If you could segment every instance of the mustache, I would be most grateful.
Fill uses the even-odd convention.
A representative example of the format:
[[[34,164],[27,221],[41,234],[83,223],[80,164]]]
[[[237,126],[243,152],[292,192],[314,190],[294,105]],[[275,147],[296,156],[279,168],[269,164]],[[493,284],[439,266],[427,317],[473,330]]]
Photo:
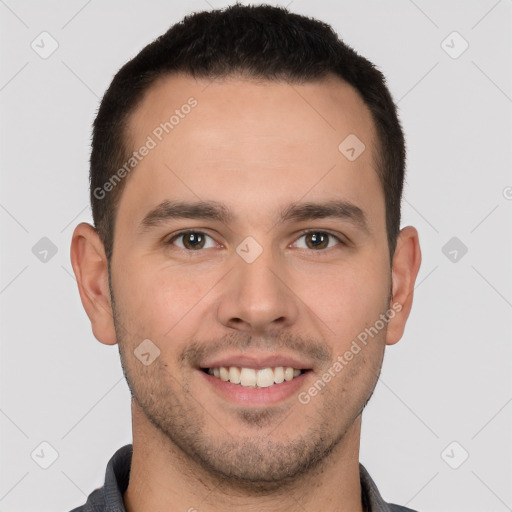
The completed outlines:
[[[202,341],[194,339],[184,349],[179,356],[180,365],[198,366],[200,362],[219,353],[237,351],[245,352],[248,348],[255,348],[270,352],[277,352],[284,349],[288,352],[294,352],[297,356],[304,355],[322,365],[331,362],[333,357],[332,351],[328,344],[322,340],[289,333],[280,332],[273,334],[268,334],[263,337],[237,332],[214,340]]]

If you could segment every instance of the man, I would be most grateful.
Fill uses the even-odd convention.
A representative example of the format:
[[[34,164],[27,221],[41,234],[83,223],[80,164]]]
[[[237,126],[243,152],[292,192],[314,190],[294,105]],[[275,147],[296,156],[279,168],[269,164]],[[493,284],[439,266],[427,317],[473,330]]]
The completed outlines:
[[[105,485],[92,493],[80,511],[228,511],[232,510],[333,512],[402,511],[410,509],[386,503],[359,459],[361,415],[378,381],[385,348],[401,339],[412,304],[414,285],[421,259],[417,230],[410,226],[400,230],[400,207],[405,165],[404,139],[394,105],[381,73],[339,39],[329,26],[274,6],[235,7],[190,15],[144,49],[118,72],[102,101],[94,126],[91,161],[91,199],[95,228],[82,222],[73,233],[71,257],[82,301],[96,338],[105,345],[118,344],[124,373],[132,394],[133,444],[119,449],[107,466]]]

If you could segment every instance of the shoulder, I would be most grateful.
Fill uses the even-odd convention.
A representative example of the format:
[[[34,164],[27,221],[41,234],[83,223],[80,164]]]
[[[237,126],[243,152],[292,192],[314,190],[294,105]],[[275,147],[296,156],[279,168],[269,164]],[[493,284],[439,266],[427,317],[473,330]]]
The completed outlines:
[[[105,501],[104,491],[103,487],[93,491],[88,497],[85,504],[74,509],[69,512],[103,512],[106,510]]]
[[[96,489],[89,495],[85,504],[70,511],[71,512],[100,512],[109,511],[126,512],[123,501],[123,494],[128,485],[131,466],[131,461],[133,448],[130,444],[122,447],[115,453],[109,461],[106,468],[104,485]]]
[[[375,483],[366,469],[361,463],[359,463],[360,475],[361,491],[363,506],[364,509],[369,512],[418,512],[414,510],[400,505],[386,502],[381,495]]]
[[[417,512],[415,510],[398,505],[389,503],[388,505],[391,512]]]

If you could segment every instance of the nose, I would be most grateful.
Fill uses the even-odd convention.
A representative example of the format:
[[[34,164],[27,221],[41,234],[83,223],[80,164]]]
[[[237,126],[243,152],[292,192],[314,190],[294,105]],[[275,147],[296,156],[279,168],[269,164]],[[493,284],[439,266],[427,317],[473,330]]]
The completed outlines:
[[[253,333],[263,334],[269,331],[290,327],[296,322],[298,317],[300,300],[293,291],[290,278],[282,266],[284,262],[280,263],[273,258],[270,250],[265,250],[253,263],[248,263],[238,256],[234,255],[235,268],[226,276],[224,287],[217,313],[219,322],[228,327]]]

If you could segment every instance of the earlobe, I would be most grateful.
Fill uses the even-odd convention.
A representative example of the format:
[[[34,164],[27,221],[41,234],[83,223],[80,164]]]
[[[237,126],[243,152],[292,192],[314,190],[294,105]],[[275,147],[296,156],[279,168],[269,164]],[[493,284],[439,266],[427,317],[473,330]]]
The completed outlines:
[[[108,284],[108,264],[103,245],[95,228],[87,223],[80,223],[75,229],[73,234],[70,251],[71,262],[78,286],[82,304],[90,320],[94,336],[102,343],[112,345],[117,343],[112,310],[110,292]]]
[[[417,230],[411,226],[407,226],[400,231],[393,259],[392,268],[392,295],[390,307],[396,304],[401,305],[394,308],[397,312],[393,318],[389,321],[386,337],[386,344],[392,345],[398,342],[401,338],[405,329],[406,322],[412,307],[414,288],[417,276],[421,263],[421,253],[418,234]]]

